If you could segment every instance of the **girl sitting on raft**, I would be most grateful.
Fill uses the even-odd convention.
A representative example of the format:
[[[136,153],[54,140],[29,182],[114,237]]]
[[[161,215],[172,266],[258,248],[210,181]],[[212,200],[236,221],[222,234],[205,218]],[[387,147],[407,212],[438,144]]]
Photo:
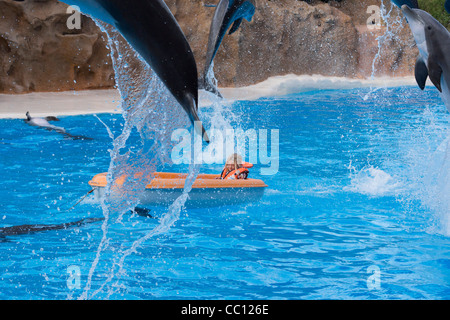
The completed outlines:
[[[247,179],[249,171],[247,168],[251,168],[253,166],[252,164],[243,162],[241,156],[235,153],[236,154],[231,155],[227,160],[224,168],[220,176],[220,179]]]

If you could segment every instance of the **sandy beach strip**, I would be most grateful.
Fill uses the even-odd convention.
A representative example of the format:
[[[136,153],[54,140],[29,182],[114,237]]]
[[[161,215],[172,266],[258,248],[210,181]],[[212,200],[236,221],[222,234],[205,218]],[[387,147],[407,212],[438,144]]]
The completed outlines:
[[[120,103],[121,99],[117,90],[112,89],[110,90],[97,90],[77,91],[55,92],[44,92],[12,95],[4,94],[0,94],[0,118],[24,118],[27,111],[33,116],[37,117],[54,116],[75,115],[101,113],[116,113],[120,112]]]
[[[44,92],[24,94],[0,94],[0,118],[25,118],[25,114],[28,110],[31,115],[36,117],[55,116],[61,116],[104,113],[120,113],[121,98],[119,92],[114,89],[104,90],[70,91],[64,92]],[[254,85],[238,88],[221,88],[220,90],[227,102],[238,100],[253,100],[265,97],[285,95],[311,91],[315,90],[336,89],[372,88],[406,86],[416,86],[414,77],[390,78],[376,78],[372,80],[365,80],[333,77],[285,75],[286,76],[273,77]],[[206,106],[218,99],[211,99],[211,94],[200,90],[199,97],[199,107]]]

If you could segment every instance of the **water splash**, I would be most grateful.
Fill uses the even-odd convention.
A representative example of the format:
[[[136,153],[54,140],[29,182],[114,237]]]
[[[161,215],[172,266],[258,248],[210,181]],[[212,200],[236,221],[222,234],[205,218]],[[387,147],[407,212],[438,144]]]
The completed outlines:
[[[372,62],[372,67],[371,80],[374,80],[376,72],[376,64],[378,60],[379,60],[382,53],[383,45],[388,39],[389,38],[393,36],[392,27],[390,21],[390,17],[394,6],[391,5],[391,8],[388,12],[387,10],[383,0],[381,0],[380,11],[381,20],[386,22],[386,26],[385,33],[377,38],[378,48],[377,52]]]
[[[180,217],[181,211],[200,169],[201,165],[194,161],[189,167],[189,172],[183,192],[161,217],[157,226],[132,242],[128,247],[113,255],[102,269],[107,269],[106,279],[99,283],[98,288],[92,289],[93,282],[101,263],[108,259],[102,258],[112,245],[110,230],[113,225],[122,223],[123,215],[139,205],[140,194],[145,191],[145,187],[153,178],[152,173],[172,163],[171,152],[175,143],[171,139],[171,134],[177,129],[191,127],[190,122],[186,114],[180,111],[179,105],[156,75],[128,44],[116,30],[100,21],[95,21],[107,36],[115,73],[117,86],[122,98],[121,106],[124,123],[122,132],[116,137],[104,122],[106,129],[113,142],[113,149],[109,150],[111,158],[104,198],[100,201],[105,220],[102,225],[102,238],[98,246],[96,255],[89,271],[87,283],[79,299],[90,299],[100,296],[109,298],[120,290],[127,290],[119,281],[126,275],[125,262],[126,258],[135,253],[148,240],[154,236],[168,232]],[[223,132],[232,128],[230,123],[240,126],[240,117],[231,112],[231,106],[214,94],[210,94],[211,103],[207,118],[211,131]],[[213,140],[206,148],[202,155],[214,154],[213,150],[222,148]],[[140,136],[137,147],[135,142],[131,142],[132,134]],[[211,67],[209,76],[217,84]]]
[[[404,202],[414,202],[418,201],[436,215],[430,219],[436,220],[436,229],[431,231],[450,236],[450,135],[448,131],[448,122],[441,122],[436,110],[432,110],[427,105],[425,111],[419,118],[412,119],[411,127],[416,127],[412,132],[414,136],[399,137],[399,148],[402,154],[400,165],[393,167],[387,166],[386,171],[369,166],[358,171],[354,170],[351,174],[351,184],[349,190],[371,195],[380,195],[389,194],[400,196]],[[381,0],[380,12],[382,20],[385,24],[385,33],[377,38],[378,50],[372,62],[371,80],[374,81],[377,71],[377,65],[382,57],[385,44],[398,39],[396,35],[402,28],[405,21],[400,13],[396,6],[392,5],[389,0],[390,6],[385,4],[385,0]],[[376,92],[380,89],[372,86],[369,91],[363,98],[364,102],[370,98],[383,99],[383,95]],[[395,179],[387,172],[396,172]]]
[[[380,36],[376,37],[378,50],[373,59],[372,63],[370,80],[374,82],[377,71],[378,71],[376,66],[382,55],[385,44],[396,37],[395,31],[400,29],[403,22],[403,20],[401,16],[397,14],[395,20],[392,14],[396,7],[391,3],[389,11],[387,8],[383,0],[381,0],[380,9],[380,15],[381,21],[385,21],[385,32]],[[363,99],[366,100],[378,89],[371,86],[370,90]],[[398,13],[398,10],[395,11]]]
[[[213,93],[204,90],[205,97],[208,102],[208,106],[203,106],[203,109],[208,110],[210,142],[201,155],[193,155],[196,157],[196,161],[202,161],[209,164],[216,163],[225,163],[227,156],[238,151],[237,142],[245,139],[244,132],[242,129],[242,113],[237,113],[232,111],[233,102],[221,98]],[[207,79],[218,89],[218,81],[215,76],[214,71],[214,62],[212,62],[207,74]],[[227,132],[232,132],[234,133],[233,140],[233,146],[229,145],[225,146],[221,143],[227,139]]]
[[[139,205],[139,195],[145,190],[145,186],[153,179],[151,173],[163,168],[166,164],[171,163],[170,152],[173,146],[171,139],[171,133],[176,129],[189,127],[190,123],[188,118],[160,80],[128,44],[115,29],[97,20],[98,25],[107,36],[114,67],[117,87],[121,95],[122,101],[121,107],[124,120],[123,130],[116,138],[109,128],[108,132],[113,141],[113,148],[109,150],[111,159],[107,177],[108,184],[105,190],[105,195],[101,202],[102,211],[105,219],[102,225],[102,238],[98,246],[95,258],[90,268],[86,285],[80,299],[92,299],[105,290],[108,297],[121,287],[119,281],[124,272],[124,261],[131,254],[137,252],[138,247],[155,235],[168,231],[178,219],[189,192],[199,170],[199,166],[190,166],[189,175],[182,194],[160,219],[159,225],[142,237],[134,241],[128,249],[123,250],[107,263],[108,275],[98,289],[91,293],[94,276],[102,260],[102,256],[109,247],[111,242],[110,229],[113,224],[120,224],[125,213]],[[130,137],[136,134],[140,137],[138,146],[130,141]]]
[[[441,232],[446,235],[450,235],[450,156],[450,138],[447,138],[438,148],[431,157],[431,160],[429,165],[425,172],[424,183],[425,188],[420,189],[424,205],[438,213],[442,225]]]
[[[205,80],[210,82],[214,87],[218,89],[218,81],[216,77],[215,78],[214,67],[214,60],[212,60],[210,66],[207,73],[206,72]]]
[[[405,184],[409,186],[405,194],[406,199],[412,201],[419,201],[421,205],[429,210],[434,215],[430,218],[435,222],[429,232],[450,236],[450,135],[448,117],[439,117],[438,112],[427,107],[422,115],[420,126],[413,122],[411,126],[417,128],[410,132],[409,138],[400,143],[400,150],[402,154],[402,161],[405,165],[402,173]]]
[[[348,191],[373,196],[391,196],[397,193],[401,187],[401,183],[384,170],[371,165],[367,166],[360,170],[356,170],[351,164],[348,168],[351,170],[350,177],[351,181],[349,187],[344,187],[344,191]]]

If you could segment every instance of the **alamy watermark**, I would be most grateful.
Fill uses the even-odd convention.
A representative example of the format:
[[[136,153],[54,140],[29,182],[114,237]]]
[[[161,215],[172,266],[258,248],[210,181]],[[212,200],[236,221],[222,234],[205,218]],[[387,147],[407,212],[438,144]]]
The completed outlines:
[[[81,270],[79,266],[75,265],[72,265],[67,268],[67,272],[69,275],[66,282],[69,289],[70,290],[81,289]]]
[[[367,273],[371,275],[367,278],[367,288],[370,290],[377,290],[381,289],[381,272],[380,268],[376,265],[372,265],[368,267],[367,272]]]
[[[381,28],[381,11],[380,6],[376,5],[375,5],[368,6],[366,13],[371,14],[367,20],[367,28],[370,30],[377,30]]]
[[[174,164],[225,164],[227,157],[233,153],[237,153],[245,160],[253,164],[261,165],[260,171],[261,175],[275,175],[279,170],[279,129],[273,129],[269,130],[265,129],[249,129],[244,131],[243,129],[211,129],[206,132],[211,142],[204,149],[201,134],[193,133],[186,129],[175,129],[171,136],[172,142],[176,143],[173,148],[171,154],[171,159]],[[201,122],[194,122],[195,131],[201,132]]]
[[[71,15],[67,18],[66,25],[69,30],[71,30],[75,29],[80,30],[81,28],[81,12],[79,7],[77,6],[72,5],[67,8],[67,9],[66,13]]]

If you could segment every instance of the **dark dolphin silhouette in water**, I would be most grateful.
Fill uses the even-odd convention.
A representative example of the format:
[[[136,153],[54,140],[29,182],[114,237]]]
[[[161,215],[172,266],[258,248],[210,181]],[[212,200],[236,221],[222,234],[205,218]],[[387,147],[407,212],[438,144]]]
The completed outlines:
[[[450,0],[446,0],[445,4],[445,8],[448,13],[450,13]]]
[[[417,0],[391,0],[392,2],[400,8],[404,5],[406,5],[411,8],[415,8],[415,9],[419,8]]]
[[[81,227],[93,223],[103,221],[106,219],[103,217],[99,217],[97,218],[87,218],[72,222],[57,224],[44,224],[22,225],[7,227],[0,228],[0,237],[33,234],[34,233],[42,232],[68,229],[74,227]],[[128,213],[136,214],[142,217],[155,219],[150,213],[150,210],[145,208],[136,207],[136,208]]]
[[[96,222],[104,220],[104,218],[89,218],[73,222],[58,224],[42,225],[38,224],[34,225],[23,225],[8,227],[0,228],[0,236],[9,236],[30,234],[38,232],[67,229],[73,227],[78,227],[83,226],[87,224]]]
[[[200,121],[198,114],[198,79],[197,68],[193,53],[189,44],[176,20],[163,0],[63,0],[66,4],[79,6],[80,11],[115,27],[128,42],[147,63],[158,76],[188,115],[191,122]],[[205,130],[201,125],[203,140],[210,142]]]
[[[40,127],[48,130],[57,132],[63,135],[68,138],[76,140],[80,139],[83,140],[91,140],[93,139],[85,136],[76,135],[73,135],[67,132],[64,128],[60,127],[50,124],[49,120],[50,121],[59,121],[59,119],[55,117],[51,116],[43,118],[37,117],[32,117],[29,112],[27,112],[25,122],[30,125],[33,126]]]
[[[228,29],[231,28],[228,34],[232,34],[238,30],[244,18],[248,21],[251,21],[255,11],[255,0],[221,0],[217,6],[211,23],[207,49],[206,59],[203,74],[200,78],[199,83],[199,88],[212,92],[221,97],[220,93],[212,82],[208,75],[215,56]]]
[[[448,110],[450,111],[450,32],[433,17],[428,13],[419,9],[413,9],[404,4],[401,9],[407,20],[415,39],[420,54],[416,62],[415,71],[416,82],[423,91],[428,77],[441,93]]]

